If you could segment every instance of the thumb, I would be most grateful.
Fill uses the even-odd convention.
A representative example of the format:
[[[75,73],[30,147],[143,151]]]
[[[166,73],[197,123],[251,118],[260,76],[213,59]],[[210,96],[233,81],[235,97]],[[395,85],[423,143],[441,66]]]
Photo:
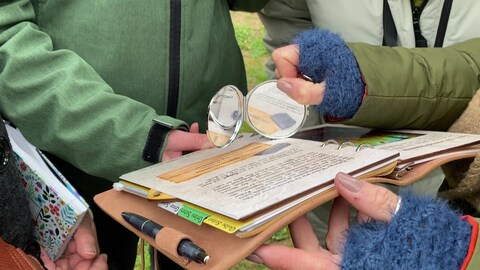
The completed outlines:
[[[92,263],[89,269],[92,270],[106,270],[108,269],[107,260],[107,256],[106,254],[102,254],[95,258],[95,259]]]
[[[247,257],[248,260],[265,265],[266,266],[271,269],[283,270],[304,269],[340,269],[339,265],[341,260],[339,256],[335,255],[334,256],[316,252],[310,252],[295,248],[290,248],[286,246],[265,244],[258,248],[254,253]]]
[[[335,185],[339,193],[343,197],[353,206],[368,216],[376,220],[389,222],[398,204],[398,197],[394,193],[387,189],[364,181],[360,181],[349,175],[344,173],[337,173],[335,180]]]
[[[299,103],[305,105],[316,105],[320,104],[323,100],[325,92],[325,82],[318,83],[314,83],[300,78],[282,78],[277,83],[277,87],[290,97]]]
[[[90,215],[86,215],[77,229],[74,235],[76,249],[80,256],[85,259],[91,259],[97,256],[99,248],[98,249],[97,240],[95,226],[92,219],[91,219]]]
[[[198,123],[193,123],[190,127],[190,133],[199,133],[199,127]]]
[[[210,148],[214,147],[212,143],[209,140],[206,134],[200,133],[195,133],[193,129],[191,132],[186,132],[178,130],[174,130],[168,135],[168,139],[167,143],[166,150],[171,151],[193,151]],[[193,126],[194,130],[196,128]]]

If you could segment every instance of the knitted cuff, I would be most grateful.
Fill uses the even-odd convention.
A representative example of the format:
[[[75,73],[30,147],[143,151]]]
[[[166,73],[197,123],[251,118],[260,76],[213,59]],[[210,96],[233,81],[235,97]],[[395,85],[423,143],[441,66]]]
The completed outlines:
[[[343,254],[342,269],[444,269],[447,265],[449,269],[460,269],[468,251],[472,229],[471,225],[460,218],[460,213],[451,210],[445,201],[428,197],[416,197],[412,192],[402,195],[402,201],[400,209],[392,218],[390,223],[374,221],[363,224],[354,224],[348,233]]]
[[[326,86],[325,95],[323,101],[317,108],[322,115],[332,118],[343,119],[347,119],[352,118],[357,111],[361,104],[364,93],[365,86],[362,80],[358,65],[353,54],[339,35],[323,29],[313,29],[302,33],[293,41],[299,45],[300,56],[298,70],[308,76],[316,83],[326,80]]]

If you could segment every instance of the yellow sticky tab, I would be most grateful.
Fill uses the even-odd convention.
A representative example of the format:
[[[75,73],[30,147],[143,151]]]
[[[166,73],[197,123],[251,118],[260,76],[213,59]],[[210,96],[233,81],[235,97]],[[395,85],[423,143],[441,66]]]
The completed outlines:
[[[207,224],[221,230],[230,234],[234,233],[244,226],[250,223],[251,220],[242,221],[236,220],[200,207],[198,206],[183,202],[183,204],[208,214],[208,217],[203,220],[203,223]]]
[[[175,197],[152,189],[149,189],[147,193],[147,198],[150,200],[172,200],[176,199]]]
[[[230,234],[234,233],[247,224],[247,223],[240,221],[231,219],[227,217],[220,215],[216,214],[210,216],[204,220],[204,223],[214,227]]]

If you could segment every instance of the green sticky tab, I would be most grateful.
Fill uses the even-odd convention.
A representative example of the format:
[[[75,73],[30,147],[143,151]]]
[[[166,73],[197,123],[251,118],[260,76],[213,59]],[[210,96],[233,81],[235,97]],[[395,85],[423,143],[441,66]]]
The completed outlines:
[[[184,205],[178,213],[177,215],[182,217],[198,225],[201,225],[204,219],[208,217],[209,215],[191,207]]]

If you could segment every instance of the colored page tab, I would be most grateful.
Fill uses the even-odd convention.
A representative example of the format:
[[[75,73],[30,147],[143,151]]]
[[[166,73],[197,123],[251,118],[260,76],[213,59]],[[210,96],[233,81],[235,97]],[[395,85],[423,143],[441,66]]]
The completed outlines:
[[[161,208],[174,214],[177,215],[179,211],[183,208],[183,204],[179,202],[162,202],[157,205]]]
[[[218,214],[214,215],[210,216],[204,220],[204,223],[214,227],[230,234],[234,233],[248,223],[232,219],[229,218]]]
[[[205,213],[191,207],[187,205],[183,205],[183,206],[180,210],[177,215],[182,217],[200,226],[203,222],[209,215]]]
[[[247,220],[243,221],[233,219],[225,216],[194,205],[184,202],[184,204],[189,206],[190,208],[194,208],[198,210],[208,214],[208,217],[202,222],[230,234],[234,233],[240,229],[244,226],[252,222],[252,219]]]
[[[250,223],[252,220],[241,221],[232,219],[228,217],[222,215],[197,206],[184,202],[163,202],[158,204],[159,207],[184,218],[199,225],[200,225],[202,220],[206,224],[230,234],[232,234],[236,232],[244,226]]]
[[[176,198],[172,196],[165,193],[160,192],[152,189],[149,189],[147,193],[147,198],[150,200],[166,201],[171,200],[175,200]]]

